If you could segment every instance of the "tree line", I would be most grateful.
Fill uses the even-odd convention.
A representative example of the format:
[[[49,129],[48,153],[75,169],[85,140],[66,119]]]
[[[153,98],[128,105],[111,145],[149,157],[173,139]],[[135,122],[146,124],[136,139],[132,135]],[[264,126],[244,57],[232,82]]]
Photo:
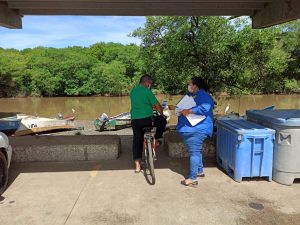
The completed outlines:
[[[79,47],[71,47],[59,49],[39,47],[32,49],[25,49],[21,51],[10,49],[0,49],[0,81],[1,89],[0,94],[3,96],[85,96],[99,94],[107,94],[118,95],[127,94],[132,85],[135,81],[136,77],[139,77],[142,66],[142,62],[139,55],[140,51],[139,47],[135,45],[125,45],[113,43],[97,43],[87,48]]]
[[[127,95],[132,87],[137,84],[140,76],[146,73],[154,76],[155,80],[154,88],[161,92],[172,94],[178,94],[186,91],[186,82],[193,76],[201,76],[207,80],[213,94],[224,92],[233,94],[300,93],[300,20],[261,30],[252,29],[248,18],[242,18],[232,19],[224,17],[147,17],[144,27],[134,30],[130,35],[141,38],[142,44],[138,46],[134,44],[126,45],[115,43],[97,43],[89,47],[48,48],[42,47],[20,50],[0,48],[0,97],[23,96],[69,96],[108,95]]]

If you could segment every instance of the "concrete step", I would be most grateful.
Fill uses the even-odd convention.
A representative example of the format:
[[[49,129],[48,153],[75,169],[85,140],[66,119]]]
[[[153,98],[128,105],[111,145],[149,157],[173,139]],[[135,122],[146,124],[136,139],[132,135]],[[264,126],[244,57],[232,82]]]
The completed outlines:
[[[34,136],[14,137],[10,137],[9,140],[13,150],[12,162],[49,162],[72,161],[89,161],[108,160],[117,159],[121,150],[121,144],[119,136],[115,135],[91,135],[83,136],[77,135],[79,136]]]
[[[177,158],[184,158],[189,156],[188,153],[187,148],[184,143],[182,138],[179,134],[174,131],[170,131],[170,132],[165,134],[164,139],[164,148],[170,157]],[[203,153],[203,158],[211,158],[216,157],[216,143],[215,136],[214,134],[213,138],[207,138],[204,143],[203,146],[202,155]]]

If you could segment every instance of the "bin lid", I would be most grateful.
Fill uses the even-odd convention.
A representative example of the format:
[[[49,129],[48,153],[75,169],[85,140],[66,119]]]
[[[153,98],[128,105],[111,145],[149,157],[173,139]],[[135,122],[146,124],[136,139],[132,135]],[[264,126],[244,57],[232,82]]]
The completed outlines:
[[[275,130],[262,126],[253,122],[248,121],[244,119],[234,119],[230,120],[218,120],[217,123],[218,126],[222,126],[234,131],[239,134],[251,134],[255,135],[262,134],[275,134]]]
[[[278,110],[247,110],[246,113],[247,117],[252,118],[256,119],[254,120],[262,121],[276,125],[287,126],[300,126],[300,110],[298,109],[280,109]]]

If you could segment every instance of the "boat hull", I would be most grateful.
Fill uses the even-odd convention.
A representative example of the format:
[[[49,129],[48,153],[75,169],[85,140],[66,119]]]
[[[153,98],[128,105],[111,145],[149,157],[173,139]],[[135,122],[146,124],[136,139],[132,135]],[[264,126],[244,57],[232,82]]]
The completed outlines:
[[[18,136],[34,134],[40,133],[51,132],[59,130],[66,130],[75,129],[74,118],[73,120],[65,119],[61,119],[34,117],[30,116],[26,117],[22,116],[23,117],[21,121],[21,123],[18,129],[16,130],[15,135]]]
[[[8,135],[15,133],[15,131],[19,128],[21,121],[22,120],[16,117],[6,117],[8,118],[4,118],[0,119],[0,132],[2,132]]]
[[[130,112],[127,112],[120,114],[110,118],[104,121],[101,118],[102,116],[95,120],[94,123],[96,130],[100,131],[104,131],[117,130],[123,129],[131,127],[131,116]],[[169,120],[171,115],[169,111],[170,110],[165,110],[164,113],[166,117],[167,123]],[[106,114],[103,115],[107,116]],[[158,115],[157,112],[156,115]]]
[[[126,112],[110,118],[107,121],[101,122],[101,118],[100,120],[99,118],[94,121],[94,123],[96,130],[103,131],[118,130],[126,128],[131,127],[131,116],[129,112]]]

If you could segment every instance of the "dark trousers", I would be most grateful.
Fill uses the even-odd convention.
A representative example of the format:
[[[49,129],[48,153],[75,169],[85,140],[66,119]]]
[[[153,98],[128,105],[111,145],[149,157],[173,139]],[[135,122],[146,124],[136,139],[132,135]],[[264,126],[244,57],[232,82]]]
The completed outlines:
[[[133,131],[133,148],[132,146],[133,152],[133,160],[137,160],[142,159],[143,144],[144,138],[144,133],[143,128],[153,126],[157,128],[156,130],[155,139],[163,138],[162,137],[163,133],[165,130],[167,122],[165,118],[161,116],[157,116],[155,117],[151,117],[140,119],[138,119],[132,120],[131,124]]]

